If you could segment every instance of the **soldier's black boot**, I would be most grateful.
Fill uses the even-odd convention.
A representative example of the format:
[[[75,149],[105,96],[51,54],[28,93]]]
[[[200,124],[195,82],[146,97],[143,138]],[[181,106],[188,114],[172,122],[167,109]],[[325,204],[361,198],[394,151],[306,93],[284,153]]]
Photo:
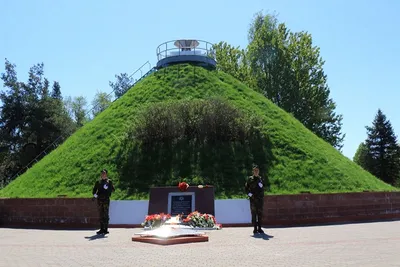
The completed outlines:
[[[102,222],[101,225],[100,230],[95,233],[97,234],[103,234],[104,230],[104,225]]]
[[[261,228],[261,221],[258,221],[258,227],[257,232],[261,234],[264,234],[264,232]]]
[[[257,234],[258,232],[257,227],[257,223],[255,220],[253,224],[254,226],[253,234]]]
[[[258,232],[257,229],[257,221],[256,214],[252,212],[252,223],[254,227],[253,234],[256,234]]]
[[[104,230],[103,229],[103,234],[109,234],[108,227],[108,223],[105,223]]]

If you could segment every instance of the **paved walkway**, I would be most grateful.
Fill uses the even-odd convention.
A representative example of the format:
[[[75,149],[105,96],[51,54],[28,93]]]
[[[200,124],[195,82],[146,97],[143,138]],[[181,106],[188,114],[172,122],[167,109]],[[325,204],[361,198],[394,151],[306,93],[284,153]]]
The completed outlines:
[[[69,231],[51,230],[31,230],[0,228],[0,267],[27,266],[130,266],[215,266],[293,266],[319,266],[400,266],[400,222],[384,222],[376,223],[310,227],[264,229],[270,237],[258,238],[253,237],[251,228],[227,228],[217,231],[208,231],[210,242],[165,246],[141,243],[131,241],[132,234],[142,229],[110,229],[110,235],[99,239],[93,239],[94,231],[80,230]]]

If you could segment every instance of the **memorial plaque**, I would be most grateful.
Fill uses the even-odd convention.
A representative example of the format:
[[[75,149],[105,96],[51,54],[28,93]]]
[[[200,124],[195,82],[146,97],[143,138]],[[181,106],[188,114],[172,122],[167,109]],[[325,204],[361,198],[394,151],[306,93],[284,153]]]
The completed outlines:
[[[187,215],[192,212],[197,210],[201,213],[206,213],[214,215],[215,211],[214,194],[214,188],[211,186],[200,188],[196,186],[191,186],[184,192],[179,191],[178,186],[172,186],[170,187],[154,187],[150,188],[150,193],[148,210],[148,214],[168,213],[171,214],[171,212],[176,213],[183,213]],[[182,199],[183,203],[178,203],[179,198],[174,197],[177,196],[186,196]],[[191,207],[190,212],[188,206],[190,206],[187,201],[191,201]],[[173,202],[175,202],[174,207],[172,207]]]
[[[194,192],[188,192],[184,193],[171,193],[169,194],[168,209],[169,214],[173,216],[180,214],[187,215],[194,211],[195,203],[195,198],[194,200],[195,195]]]

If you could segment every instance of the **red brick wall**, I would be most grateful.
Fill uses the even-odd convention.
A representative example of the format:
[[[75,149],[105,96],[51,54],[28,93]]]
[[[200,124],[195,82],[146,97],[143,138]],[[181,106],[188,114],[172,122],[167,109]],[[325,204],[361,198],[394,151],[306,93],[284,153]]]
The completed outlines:
[[[264,226],[289,226],[324,223],[343,222],[372,221],[386,219],[400,219],[400,193],[386,193],[358,193],[336,194],[310,194],[266,196],[264,210]],[[61,227],[94,228],[98,228],[98,217],[96,203],[91,201],[91,199],[69,198],[58,198],[54,199],[0,199],[0,226],[17,226],[21,227],[30,226],[34,227],[41,226]]]
[[[96,205],[97,204],[90,199],[78,198],[61,198],[39,199],[34,198],[24,199],[0,199],[0,226],[13,226],[17,227],[32,226],[72,227],[97,227],[98,223],[98,215]]]
[[[386,219],[400,219],[400,193],[370,192],[362,193],[330,194],[311,194],[289,195],[266,196],[264,202],[265,225],[288,226],[323,223],[346,222],[353,222],[370,221]]]

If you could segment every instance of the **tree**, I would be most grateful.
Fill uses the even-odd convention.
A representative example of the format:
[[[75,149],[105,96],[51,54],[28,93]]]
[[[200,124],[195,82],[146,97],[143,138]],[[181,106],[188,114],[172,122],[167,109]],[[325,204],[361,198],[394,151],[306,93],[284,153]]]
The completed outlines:
[[[55,99],[62,100],[60,85],[56,80],[53,85],[52,90],[51,97]]]
[[[17,77],[16,66],[5,59],[5,72],[1,74],[1,79],[5,90],[0,91],[0,100],[2,104],[0,112],[0,143],[3,151],[0,154],[0,182],[1,186],[5,186],[9,181],[9,177],[21,167],[20,155],[20,151],[24,144],[24,137],[23,135],[26,128],[25,117],[28,113],[23,85],[19,82]]]
[[[28,95],[27,102],[28,109],[27,116],[24,118],[25,122],[28,126],[24,134],[24,144],[22,152],[23,156],[21,160],[24,165],[29,163],[34,158],[38,155],[54,142],[59,136],[68,137],[72,132],[72,121],[64,111],[61,99],[60,85],[56,82],[54,84],[52,98],[49,94],[49,83],[46,77],[44,79],[44,64],[42,63],[33,66],[30,70],[28,83],[23,85]]]
[[[63,125],[63,129],[62,133],[64,137],[67,137],[71,135],[76,129],[75,125],[73,121],[73,117],[71,116],[70,115],[64,103],[59,82],[55,81],[53,82],[52,91],[50,96],[51,98],[51,103],[55,106],[53,106],[55,110],[53,111],[58,115],[54,116],[56,117],[56,122],[57,120],[60,125]]]
[[[10,180],[10,179],[14,173],[15,173],[19,166],[18,162],[17,155],[4,152],[5,153],[0,153],[0,188],[1,188],[7,185]]]
[[[368,136],[365,142],[367,149],[367,158],[369,161],[367,165],[367,170],[371,173],[385,182],[394,185],[399,177],[400,171],[400,148],[397,142],[397,137],[395,134],[390,122],[379,108],[372,124],[372,127],[366,126]]]
[[[261,93],[281,108],[290,113],[306,127],[328,143],[340,150],[345,136],[341,131],[343,116],[335,113],[336,103],[329,97],[330,90],[327,84],[327,77],[323,70],[324,62],[321,58],[319,48],[312,45],[312,36],[306,32],[291,33],[284,23],[279,23],[276,14],[263,15],[261,12],[256,14],[248,30],[248,39],[249,43],[246,49],[235,48],[222,41],[215,46],[216,54],[219,69],[231,75],[255,90]]]
[[[55,82],[53,86],[53,91],[57,94],[50,94],[49,90],[50,84],[49,80],[44,77],[44,63],[34,65],[30,68],[27,82],[22,82],[18,81],[15,64],[11,64],[6,58],[5,63],[5,72],[0,75],[5,89],[0,94],[0,99],[3,105],[0,111],[0,147],[5,148],[0,151],[1,162],[0,167],[1,176],[0,180],[4,182],[9,181],[11,176],[27,165],[53,143],[60,135],[67,136],[71,134],[71,128],[72,122],[68,115],[65,111],[61,99],[61,93],[59,84]]]
[[[70,117],[74,120],[77,129],[81,127],[90,120],[90,118],[87,113],[88,113],[87,106],[87,101],[85,97],[81,96],[76,97],[72,98],[71,95],[64,100],[64,105]]]
[[[338,115],[334,112],[336,105],[329,96],[330,92],[327,82],[327,77],[323,70],[324,61],[320,57],[319,48],[312,45],[312,36],[306,32],[291,33],[283,22],[279,24],[275,15],[264,15],[257,13],[251,25],[248,34],[249,41],[248,56],[251,74],[255,77],[257,89],[273,102],[291,114],[310,130],[335,147],[341,150],[345,135],[341,133],[342,115]]]
[[[119,75],[115,75],[116,81],[115,83],[114,83],[110,81],[109,84],[110,86],[113,90],[116,97],[118,98],[127,92],[131,87],[133,83],[133,79],[130,77],[129,77],[127,73],[122,73]]]
[[[217,70],[220,70],[231,75],[235,78],[249,86],[252,86],[251,82],[252,80],[250,75],[250,71],[246,54],[246,51],[237,47],[236,48],[225,42],[220,42],[212,47],[215,51],[217,64]]]
[[[368,149],[365,143],[363,141],[359,146],[353,158],[353,161],[360,166],[366,170],[368,170],[369,159],[368,156]]]
[[[93,110],[92,108],[92,113],[94,117],[96,116],[107,108],[111,103],[111,96],[104,92],[97,92],[92,102]]]
[[[26,94],[22,84],[18,82],[17,73],[15,69],[16,65],[11,63],[5,58],[5,73],[0,74],[2,79],[4,88],[9,89],[5,91],[0,92],[0,101],[2,102],[2,106],[0,116],[0,135],[2,143],[9,147],[10,152],[16,152],[23,144],[23,133],[26,127],[25,120],[24,120],[27,115]]]

